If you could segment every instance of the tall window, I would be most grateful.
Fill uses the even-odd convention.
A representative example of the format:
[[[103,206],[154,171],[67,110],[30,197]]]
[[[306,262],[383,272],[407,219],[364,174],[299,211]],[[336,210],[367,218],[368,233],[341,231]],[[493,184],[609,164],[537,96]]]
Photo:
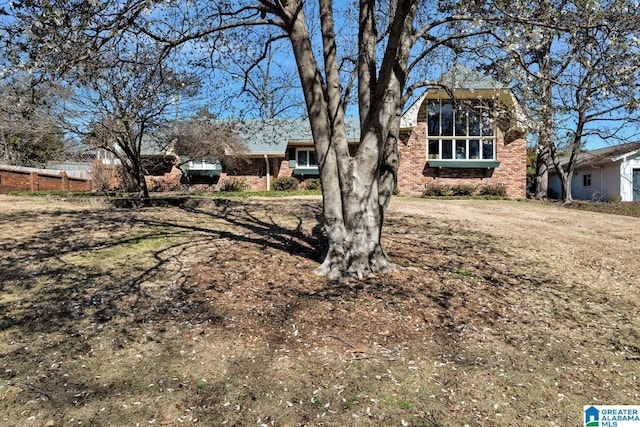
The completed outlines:
[[[427,159],[454,160],[495,160],[495,140],[494,129],[491,117],[490,105],[476,100],[460,100],[455,103],[451,100],[429,100],[427,106]]]
[[[317,156],[315,151],[313,148],[309,149],[305,148],[299,148],[296,152],[296,163],[298,168],[317,168],[318,166]]]

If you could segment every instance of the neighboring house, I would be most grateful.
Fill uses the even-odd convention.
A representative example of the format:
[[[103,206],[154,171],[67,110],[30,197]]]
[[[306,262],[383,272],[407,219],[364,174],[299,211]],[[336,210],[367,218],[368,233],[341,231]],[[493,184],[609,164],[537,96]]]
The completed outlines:
[[[119,159],[112,153],[102,148],[95,149],[95,159],[101,162],[104,166],[109,167],[114,166],[112,167],[117,167],[121,165]]]
[[[607,147],[595,150],[581,152],[578,156],[571,184],[571,193],[573,198],[577,200],[635,201],[640,201],[640,142],[636,142]],[[549,171],[549,186],[550,196],[558,196],[561,192],[561,182],[554,167]],[[568,158],[564,158],[560,160],[562,166],[566,165]]]
[[[90,179],[92,172],[92,165],[91,161],[73,161],[69,161],[47,162],[45,168],[54,170],[65,171],[69,176],[73,176],[79,178]]]

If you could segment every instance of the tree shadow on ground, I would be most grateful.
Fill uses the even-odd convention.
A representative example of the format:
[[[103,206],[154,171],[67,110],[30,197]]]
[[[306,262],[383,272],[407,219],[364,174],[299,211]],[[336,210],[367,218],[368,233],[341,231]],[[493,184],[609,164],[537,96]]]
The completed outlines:
[[[97,323],[106,323],[125,314],[136,321],[160,321],[167,315],[197,321],[222,319],[235,302],[215,299],[228,290],[251,285],[262,292],[264,303],[281,309],[263,317],[263,328],[288,321],[300,307],[311,310],[318,301],[351,301],[365,294],[389,307],[412,301],[431,301],[430,310],[436,309],[439,323],[453,329],[459,326],[460,312],[471,314],[473,310],[460,310],[472,302],[472,292],[492,302],[492,307],[503,308],[497,301],[508,305],[509,293],[524,284],[533,285],[553,280],[547,277],[525,277],[504,267],[509,254],[490,236],[445,224],[437,225],[422,217],[389,218],[386,227],[390,232],[384,245],[394,261],[409,268],[395,275],[380,276],[359,282],[329,282],[307,274],[322,255],[324,242],[319,229],[321,209],[318,202],[269,202],[268,208],[259,202],[220,200],[182,199],[168,203],[160,200],[161,208],[178,206],[173,218],[146,214],[153,206],[68,212],[61,211],[44,214],[38,221],[55,224],[29,238],[3,244],[2,286],[9,284],[26,291],[17,309],[1,303],[0,330],[25,326],[32,332],[47,332],[54,328],[73,330],[78,320],[85,318]],[[136,243],[168,238],[169,243],[151,251],[147,262],[136,266],[135,259],[121,260],[110,268],[83,265],[83,258],[101,257],[122,247],[135,257]],[[141,284],[155,281],[172,283],[160,292],[141,289]],[[259,255],[237,261],[230,272],[219,266],[253,251]],[[185,253],[192,257],[206,252],[209,256],[190,264],[180,261]],[[267,255],[277,258],[280,263],[286,258],[285,266],[268,262]],[[20,214],[16,214],[11,221],[21,222]],[[492,308],[493,316],[499,316],[498,309]]]
[[[310,273],[321,257],[324,243],[319,227],[321,210],[320,201],[243,201],[186,199],[164,206],[110,207],[40,213],[34,222],[47,225],[12,241],[3,240],[2,291],[9,295],[0,305],[0,332],[11,342],[0,356],[6,369],[0,378],[18,381],[53,405],[95,402],[110,394],[126,394],[132,388],[130,378],[113,379],[105,388],[89,376],[63,380],[38,375],[62,355],[70,360],[95,354],[95,338],[108,336],[108,349],[117,352],[150,344],[171,355],[189,351],[195,343],[169,336],[170,325],[179,324],[198,329],[214,340],[256,340],[271,349],[258,356],[261,375],[281,357],[277,349],[305,352],[314,347],[371,355],[399,345],[410,345],[428,353],[434,342],[445,345],[453,351],[463,351],[463,335],[468,327],[490,327],[515,308],[522,293],[551,278],[521,273],[505,248],[492,236],[450,224],[435,223],[426,216],[388,216],[384,246],[392,258],[406,269],[360,281],[331,282]],[[226,385],[222,381],[185,394],[199,401],[200,418],[213,422],[221,421],[219,396]],[[0,224],[33,222],[33,212],[21,212],[0,220]],[[256,362],[237,362],[226,368],[239,375]],[[266,392],[263,384],[246,390],[247,397]],[[181,381],[162,377],[168,386],[180,387]],[[170,359],[157,369],[174,369]]]
[[[317,233],[317,224],[307,231],[302,228],[303,218],[290,211],[285,214],[295,221],[291,227],[280,226],[267,210],[261,218],[244,203],[222,200],[183,199],[175,221],[145,216],[145,208],[94,209],[79,212],[57,211],[40,214],[37,222],[51,225],[26,238],[3,243],[2,273],[1,288],[11,284],[25,290],[40,286],[33,301],[22,303],[21,316],[1,319],[0,329],[5,329],[22,321],[60,325],[62,320],[83,317],[85,307],[101,307],[96,314],[98,321],[108,320],[114,302],[131,297],[138,302],[143,294],[139,284],[151,281],[166,273],[167,264],[179,260],[181,254],[222,241],[229,241],[233,245],[240,242],[294,254],[299,257],[317,260],[323,250],[322,239]],[[83,261],[89,258],[116,255],[119,249],[130,252],[128,260],[118,260],[119,265],[136,261],[136,243],[166,239],[170,244],[164,244],[150,254],[152,261],[145,266],[127,271],[122,269],[98,268]],[[176,275],[171,279],[178,284],[184,281],[184,265],[179,264],[170,269]],[[317,207],[298,207],[298,214],[318,219]],[[17,223],[33,216],[33,212],[12,213],[11,221]],[[182,223],[179,218],[197,214],[200,218],[194,223]],[[206,226],[207,220],[216,220],[219,227]],[[202,205],[215,207],[210,211],[197,209]],[[0,312],[9,313],[7,307],[0,306]],[[161,207],[168,208],[166,201],[159,201]],[[121,206],[123,201],[115,201],[115,206]],[[226,254],[233,257],[233,251]]]

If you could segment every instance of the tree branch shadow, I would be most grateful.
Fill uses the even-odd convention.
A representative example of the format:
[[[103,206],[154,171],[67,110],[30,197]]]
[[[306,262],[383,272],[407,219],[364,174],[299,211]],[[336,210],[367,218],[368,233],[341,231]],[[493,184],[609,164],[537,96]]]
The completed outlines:
[[[437,224],[426,215],[415,217],[387,215],[385,246],[390,256],[406,269],[360,281],[332,282],[309,273],[311,264],[319,262],[323,249],[320,202],[261,201],[188,199],[167,206],[111,207],[41,213],[36,221],[53,224],[30,238],[3,241],[1,289],[15,296],[0,303],[0,331],[9,334],[16,342],[12,350],[0,355],[0,359],[11,361],[0,377],[37,378],[33,372],[11,372],[13,360],[31,364],[36,352],[42,363],[50,362],[51,354],[86,355],[91,351],[87,343],[107,329],[114,338],[109,344],[115,352],[150,339],[143,331],[150,328],[164,350],[174,352],[169,341],[162,341],[168,324],[200,325],[217,337],[239,338],[237,334],[250,334],[268,343],[270,348],[309,348],[315,346],[336,349],[335,336],[348,343],[343,350],[352,353],[356,346],[371,350],[374,345],[391,347],[407,342],[428,352],[431,340],[454,351],[463,351],[462,332],[469,326],[493,325],[527,288],[535,287],[553,278],[523,274],[507,266],[511,256],[494,237],[452,224]],[[32,385],[53,398],[52,406],[68,404],[73,399],[83,402],[128,390],[127,379],[115,380],[104,389],[92,378],[79,378],[74,388],[64,389],[57,379],[36,379]],[[203,407],[220,402],[210,395],[225,385],[221,383],[197,393]],[[120,252],[147,253],[146,263],[118,259]],[[275,350],[259,357],[260,369],[267,369],[279,356]],[[255,362],[241,363],[242,358],[228,368],[239,375]],[[11,222],[33,221],[32,212],[16,213]],[[203,409],[205,419],[220,421],[219,414]],[[36,340],[40,336],[61,337],[44,344]],[[72,397],[85,389],[92,392],[83,398]],[[189,349],[189,343],[181,342],[181,351]],[[10,220],[0,216],[0,223]]]

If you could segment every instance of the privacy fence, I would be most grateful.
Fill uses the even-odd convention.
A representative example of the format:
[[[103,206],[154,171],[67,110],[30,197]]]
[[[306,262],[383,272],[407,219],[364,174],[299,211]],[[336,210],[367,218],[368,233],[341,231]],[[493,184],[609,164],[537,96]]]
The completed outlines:
[[[68,171],[52,169],[43,169],[14,166],[0,165],[0,194],[4,194],[15,191],[49,191],[53,190],[68,191],[81,191],[92,190],[92,181],[86,171]]]

